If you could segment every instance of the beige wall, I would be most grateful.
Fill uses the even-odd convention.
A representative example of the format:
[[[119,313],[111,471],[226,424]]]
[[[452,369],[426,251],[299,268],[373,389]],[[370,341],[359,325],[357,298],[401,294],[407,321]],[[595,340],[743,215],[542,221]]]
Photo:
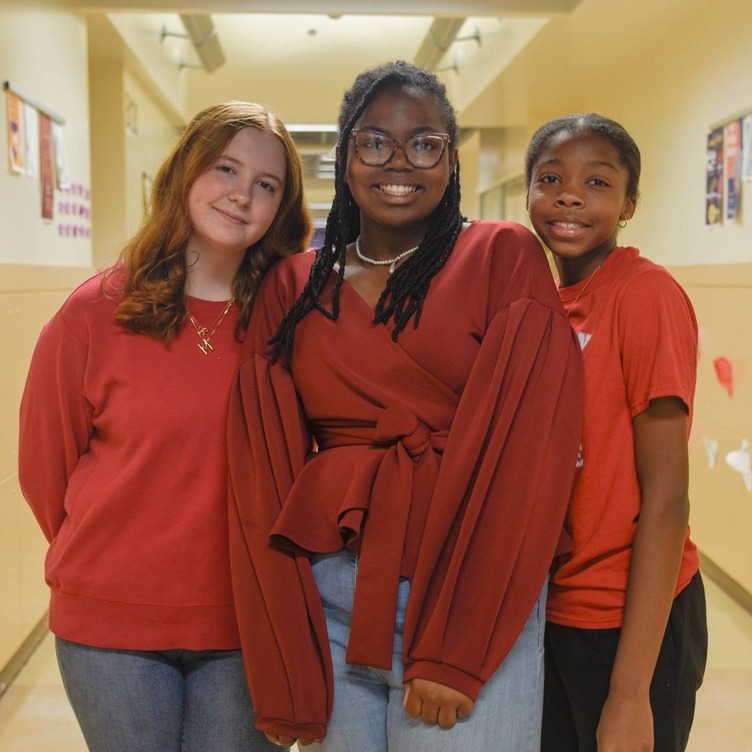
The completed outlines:
[[[89,83],[91,104],[92,206],[96,220],[93,229],[93,250],[94,266],[99,270],[112,263],[126,240],[137,230],[144,216],[144,190],[145,176],[153,180],[158,168],[175,143],[182,121],[156,87],[145,85],[141,66],[135,64],[130,54],[111,55],[108,47],[97,43],[104,37],[117,37],[106,18],[93,17],[89,21],[90,54]]]
[[[641,206],[622,239],[670,268],[686,286],[695,304],[703,331],[695,425],[691,442],[693,534],[704,552],[750,592],[752,585],[748,535],[752,496],[722,458],[752,432],[752,371],[749,341],[742,324],[752,316],[752,185],[746,185],[742,223],[708,232],[703,225],[704,151],[707,128],[729,116],[752,109],[752,57],[749,52],[752,4],[738,0],[635,0],[625,5],[606,0],[583,0],[573,15],[552,18],[480,97],[462,81],[474,71],[461,71],[451,89],[470,92],[459,122],[471,134],[462,142],[463,210],[472,218],[480,215],[480,192],[520,177],[523,152],[532,130],[547,119],[573,111],[596,110],[622,121],[638,140],[644,157]],[[92,187],[93,240],[58,238],[56,226],[39,221],[38,182],[8,175],[6,141],[0,138],[0,220],[4,231],[0,252],[0,325],[11,334],[0,379],[4,399],[0,405],[0,667],[44,612],[47,593],[42,581],[43,541],[18,492],[16,474],[17,407],[29,357],[40,328],[74,286],[94,269],[107,265],[141,219],[142,173],[152,174],[175,140],[175,126],[188,116],[183,103],[199,100],[184,89],[190,78],[208,86],[199,73],[161,69],[155,60],[139,62],[137,44],[127,38],[125,54],[111,55],[113,26],[97,17],[100,44],[88,66],[86,17],[51,1],[45,11],[0,2],[0,65],[4,76],[66,118],[66,140],[74,180]],[[733,360],[738,385],[732,398],[719,387],[711,363],[720,356]],[[213,91],[212,100],[247,97],[247,83],[239,73],[236,90]],[[717,467],[709,469],[702,436],[719,440]],[[136,102],[138,132],[126,131],[125,101]],[[126,38],[131,34],[133,19],[122,17],[115,21]],[[509,204],[517,217],[521,205],[516,192]],[[316,86],[304,87],[306,96],[315,98]],[[294,110],[276,107],[287,120]],[[150,64],[159,80],[148,80]],[[309,120],[295,109],[294,120]]]
[[[461,114],[462,125],[505,125],[505,130],[486,131],[481,150],[481,191],[522,175],[524,151],[532,131],[546,120],[572,112],[596,111],[621,121],[637,140],[643,155],[642,198],[635,217],[621,236],[621,241],[638,246],[645,255],[669,267],[686,286],[696,307],[703,338],[691,456],[692,523],[694,537],[703,552],[746,589],[752,592],[752,556],[747,538],[752,524],[752,497],[740,478],[723,460],[726,453],[739,447],[743,438],[752,439],[752,347],[744,324],[752,315],[752,182],[743,186],[742,222],[708,230],[704,225],[705,138],[710,126],[752,109],[752,61],[749,32],[752,27],[752,4],[736,0],[689,0],[681,3],[638,0],[617,7],[607,0],[584,0],[572,15],[551,20],[484,95]],[[713,359],[723,356],[736,363],[737,392],[730,399],[715,379]],[[719,440],[719,463],[709,471],[702,435]]]
[[[703,553],[728,574],[748,592],[752,593],[752,549],[749,539],[752,528],[752,494],[746,490],[742,475],[731,469],[725,458],[728,453],[739,449],[744,438],[752,443],[752,372],[746,322],[752,320],[752,264],[737,265],[693,266],[675,267],[671,270],[687,290],[694,303],[700,325],[700,358],[698,366],[698,387],[695,405],[695,415],[690,444],[691,480],[690,494],[693,535]],[[731,362],[733,377],[733,397],[728,393],[716,376],[714,360],[725,357]],[[706,447],[706,442],[717,442],[717,453],[713,468]]]
[[[153,180],[158,169],[176,143],[182,124],[174,119],[154,98],[141,81],[132,71],[126,68],[124,72],[124,94],[131,107],[132,115],[129,119],[133,121],[130,127],[125,128],[125,145],[126,225],[126,237],[130,237],[139,227],[144,217],[144,175]]]
[[[3,367],[0,371],[0,392],[4,395],[0,405],[0,669],[4,666],[46,611],[48,591],[43,578],[43,561],[46,550],[46,542],[20,493],[17,480],[17,444],[18,406],[32,350],[40,329],[59,306],[72,288],[87,276],[88,270],[83,269],[0,264],[0,326],[10,337],[4,352]]]
[[[0,328],[4,333],[3,366],[0,370],[0,512],[0,668],[2,668],[46,611],[47,595],[42,566],[46,544],[20,494],[17,481],[17,445],[18,405],[31,351],[41,326],[53,313],[69,290],[90,272],[91,244],[86,237],[61,237],[58,232],[59,221],[58,202],[71,198],[56,190],[54,222],[41,221],[40,180],[9,174],[6,136],[0,142],[0,226],[3,232],[0,247]],[[65,119],[64,131],[72,181],[89,188],[89,146],[86,29],[77,13],[64,10],[31,10],[0,6],[0,68],[8,81]]]
[[[89,128],[86,27],[76,11],[27,9],[16,3],[11,6],[0,4],[0,67],[3,79],[65,120],[64,135],[72,182],[90,189]],[[5,101],[3,96],[2,112],[3,136],[0,140],[0,209],[3,217],[0,262],[71,266],[89,266],[91,257],[91,244],[86,237],[61,237],[57,231],[60,217],[56,211],[55,222],[46,222],[41,219],[40,183],[38,179],[8,174]],[[70,197],[56,191],[56,202]]]
[[[125,98],[122,62],[115,60],[102,60],[91,66],[89,72],[89,81],[92,105],[91,117],[92,189],[92,208],[94,220],[92,234],[94,267],[100,270],[111,263],[127,236],[128,218],[126,194],[127,190],[124,110]]]
[[[752,78],[752,57],[749,53],[749,30],[752,26],[752,4],[738,0],[688,0],[681,2],[638,0],[617,7],[609,0],[584,0],[571,15],[553,18],[483,95],[460,114],[461,126],[505,127],[499,143],[487,145],[484,166],[496,164],[496,171],[485,172],[481,188],[521,171],[524,148],[533,130],[548,119],[572,112],[596,111],[621,121],[636,139],[643,153],[642,202],[623,239],[641,247],[648,254],[668,265],[735,263],[752,263],[752,189],[745,196],[747,223],[708,233],[703,226],[705,137],[710,126],[741,112],[752,112],[749,82]]]
[[[11,336],[0,375],[0,486],[0,669],[4,666],[46,611],[48,595],[42,572],[46,543],[20,493],[17,478],[18,406],[31,354],[39,332],[73,288],[95,270],[111,263],[123,242],[141,221],[143,214],[142,173],[153,174],[176,140],[178,117],[143,85],[138,67],[129,68],[127,61],[99,58],[89,66],[86,20],[76,11],[52,7],[20,10],[0,5],[0,68],[14,85],[65,119],[64,131],[72,181],[91,191],[91,238],[61,237],[57,226],[68,219],[60,210],[60,201],[79,204],[90,203],[59,190],[55,194],[55,217],[51,223],[40,220],[40,180],[10,174],[5,167],[8,160],[6,138],[0,140],[0,224],[3,230],[0,248],[0,327]],[[130,130],[126,128],[124,102],[131,102],[138,120]]]

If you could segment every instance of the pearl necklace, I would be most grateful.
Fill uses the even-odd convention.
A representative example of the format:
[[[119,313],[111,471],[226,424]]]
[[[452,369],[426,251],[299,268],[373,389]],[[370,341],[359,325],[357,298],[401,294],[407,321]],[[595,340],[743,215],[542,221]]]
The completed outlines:
[[[364,255],[361,251],[360,246],[360,236],[358,236],[355,241],[355,251],[358,258],[362,261],[369,264],[377,266],[389,266],[389,275],[393,274],[396,268],[397,262],[416,251],[420,246],[416,246],[405,251],[390,259],[374,259]]]
[[[236,300],[233,296],[227,303],[225,307],[219,316],[211,326],[207,327],[199,324],[190,311],[188,311],[188,316],[195,329],[200,341],[196,344],[206,357],[214,348],[210,341]]]

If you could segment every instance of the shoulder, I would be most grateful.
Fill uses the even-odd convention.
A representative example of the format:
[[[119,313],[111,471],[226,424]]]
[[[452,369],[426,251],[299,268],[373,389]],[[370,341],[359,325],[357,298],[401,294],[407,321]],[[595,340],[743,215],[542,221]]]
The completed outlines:
[[[479,247],[486,246],[495,251],[505,251],[511,253],[542,253],[542,247],[534,234],[525,226],[517,222],[505,221],[478,220],[470,223],[459,237]]]
[[[519,272],[525,276],[541,274],[552,276],[542,247],[536,236],[526,227],[516,222],[483,220],[470,223],[459,236],[455,249],[456,255],[465,257],[475,265],[487,268],[490,275],[500,274],[507,279]]]
[[[696,316],[689,296],[667,269],[645,258],[640,257],[636,249],[621,249],[626,252],[624,262],[614,269],[615,297],[614,314],[622,336],[636,338],[662,337],[665,343],[669,341],[685,341],[693,346],[697,339],[698,327]]]
[[[101,339],[104,330],[115,326],[114,314],[117,298],[122,289],[122,282],[114,288],[107,284],[108,272],[101,272],[85,281],[75,288],[55,314],[41,330],[38,346],[42,343],[67,342],[74,341],[85,347],[91,339],[94,329],[98,332],[97,339]],[[109,286],[112,292],[107,292]]]
[[[519,298],[535,299],[549,307],[559,310],[561,305],[554,281],[552,270],[541,245],[536,236],[526,227],[518,223],[502,221],[481,221],[473,223],[463,231],[458,241],[457,254],[464,258],[463,268],[476,279],[480,274],[499,306]]]
[[[107,270],[92,277],[80,284],[69,296],[54,317],[69,327],[76,328],[107,324],[114,320],[114,311],[118,300],[122,294],[122,278],[116,270]]]
[[[72,291],[60,310],[73,310],[80,311],[92,305],[100,304],[108,299],[106,289],[111,288],[116,295],[120,294],[122,287],[122,281],[117,277],[112,276],[109,270],[97,274],[84,281]],[[110,285],[110,279],[114,283]]]
[[[311,267],[316,257],[317,250],[310,250],[288,256],[281,259],[274,264],[267,274],[275,277],[280,281],[285,281],[303,277],[307,278],[310,272]]]
[[[668,305],[685,307],[693,311],[691,302],[687,293],[666,268],[640,255],[636,248],[627,247],[618,249],[623,257],[616,271],[618,276],[617,283],[621,290],[621,296],[624,303],[635,305],[646,305],[650,307]]]
[[[280,323],[287,312],[291,309],[302,292],[309,278],[311,268],[316,256],[315,251],[308,251],[283,258],[276,262],[267,272],[260,286],[254,302],[246,342],[254,349],[262,348],[262,344],[275,334]]]
[[[501,262],[507,269],[511,265],[523,264],[527,271],[538,269],[549,272],[549,267],[542,247],[536,236],[525,226],[515,222],[505,221],[478,221],[470,224],[460,237],[472,247],[474,253],[486,254],[491,263]]]
[[[284,298],[291,295],[295,299],[308,281],[311,268],[316,256],[316,251],[307,251],[302,253],[297,253],[279,260],[267,271],[259,291],[259,298],[273,298],[281,296]]]

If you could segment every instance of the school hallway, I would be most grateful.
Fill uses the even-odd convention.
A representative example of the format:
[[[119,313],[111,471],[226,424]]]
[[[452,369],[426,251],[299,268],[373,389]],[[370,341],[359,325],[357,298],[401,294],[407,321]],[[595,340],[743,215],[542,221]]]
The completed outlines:
[[[688,752],[752,752],[752,393],[752,343],[748,335],[752,305],[752,81],[751,0],[640,0],[618,5],[611,0],[470,0],[430,3],[413,0],[274,0],[162,0],[0,0],[0,67],[3,71],[6,133],[0,140],[0,214],[0,321],[4,334],[0,411],[0,752],[85,752],[86,747],[62,687],[51,637],[41,627],[49,601],[43,566],[48,544],[21,493],[17,470],[19,405],[31,356],[41,329],[77,285],[111,264],[146,215],[160,164],[194,115],[209,104],[240,99],[264,103],[283,118],[303,159],[306,199],[316,229],[312,246],[322,240],[333,198],[337,114],[343,93],[359,71],[388,60],[405,59],[437,73],[458,112],[463,214],[471,219],[528,222],[525,153],[530,136],[543,122],[570,113],[597,112],[619,121],[635,136],[643,156],[639,209],[619,239],[669,270],[688,293],[698,318],[700,345],[693,424],[689,445],[692,537],[708,567],[738,590],[733,599],[706,575],[710,650],[705,682],[701,689]],[[10,685],[6,681],[29,653],[30,657]],[[25,141],[11,137],[27,120]],[[197,23],[206,27],[197,42]]]
[[[709,578],[705,577],[710,642],[708,664],[704,684],[699,693],[697,711],[687,752],[752,752],[752,715],[749,708],[752,695],[752,616],[724,593]],[[64,693],[55,658],[52,637],[47,635],[11,686],[0,699],[0,752],[86,752],[86,747]]]

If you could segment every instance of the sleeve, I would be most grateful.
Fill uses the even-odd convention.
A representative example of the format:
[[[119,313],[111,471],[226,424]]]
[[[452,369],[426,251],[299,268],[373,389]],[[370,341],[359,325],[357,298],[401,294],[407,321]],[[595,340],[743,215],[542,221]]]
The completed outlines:
[[[532,261],[533,271],[529,292],[501,308],[492,318],[453,421],[431,505],[431,521],[421,546],[406,622],[406,680],[420,676],[450,686],[474,698],[511,649],[528,618],[546,580],[560,536],[572,486],[580,437],[583,394],[580,348],[562,310],[548,267]]]
[[[275,288],[276,275],[270,272],[260,290],[246,339],[244,357],[230,402],[228,428],[230,483],[230,549],[234,596],[244,659],[259,729],[269,733],[305,738],[323,738],[332,707],[332,671],[324,614],[308,558],[272,547],[269,535],[293,483],[311,449],[311,441],[291,376],[283,362],[272,363],[264,353],[284,310]]]
[[[18,472],[21,490],[48,541],[56,536],[65,518],[65,499],[68,483],[79,459],[87,450],[92,428],[92,407],[85,397],[84,387],[88,348],[85,342],[74,335],[64,322],[60,311],[42,330],[33,354],[20,406],[20,422]]]
[[[618,330],[624,377],[632,418],[647,409],[649,401],[660,397],[674,396],[682,399],[691,416],[695,388],[698,351],[698,329],[694,311],[687,295],[677,282],[662,268],[656,267],[635,277],[626,289],[620,301],[618,317]]]

